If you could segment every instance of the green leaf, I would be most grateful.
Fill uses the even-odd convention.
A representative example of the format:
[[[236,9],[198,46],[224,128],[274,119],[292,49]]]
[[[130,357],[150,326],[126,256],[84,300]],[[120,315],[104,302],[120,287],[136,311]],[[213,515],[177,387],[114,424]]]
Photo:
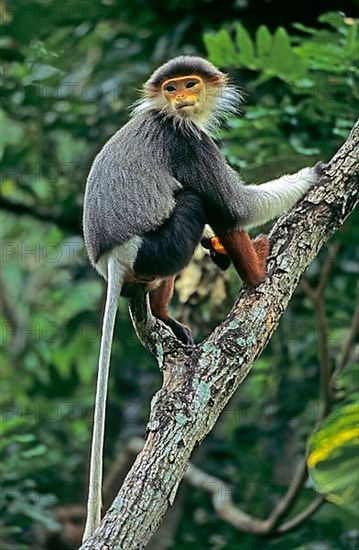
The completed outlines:
[[[266,26],[262,25],[258,28],[256,35],[256,44],[257,52],[260,62],[260,67],[265,67],[269,59],[272,46],[272,37],[270,32]]]
[[[344,44],[343,51],[348,58],[354,61],[359,60],[359,33],[358,24],[353,23],[353,24],[348,25],[346,40],[346,43]]]
[[[308,84],[312,81],[308,78],[308,72],[305,59],[304,61],[296,52],[294,48],[291,45],[291,40],[286,30],[279,28],[276,34],[275,39],[278,49],[280,52],[280,76],[285,82],[295,83],[301,87],[307,80]],[[283,54],[285,50],[286,54]]]
[[[47,80],[62,73],[59,69],[50,65],[44,64],[39,63],[30,68],[31,70],[28,75],[24,77],[23,81],[25,85],[29,85],[35,82]]]
[[[238,56],[236,51],[232,40],[227,30],[220,30],[217,35],[219,43],[223,53],[224,61],[224,65],[228,66],[229,65],[234,65],[238,64]]]
[[[307,462],[311,476],[315,483],[316,490],[322,494],[331,502],[357,515],[359,511],[358,461],[359,443],[359,430],[358,426],[359,414],[359,402],[346,404],[328,417],[323,424],[322,428],[311,437],[309,442]]]
[[[32,442],[36,439],[35,435],[31,433],[26,433],[28,434],[23,434],[15,435],[13,439],[18,442],[21,443],[27,443]]]
[[[28,459],[40,456],[45,454],[47,450],[46,446],[42,444],[38,444],[38,445],[28,450],[22,452],[22,456],[27,459]]]
[[[289,141],[295,151],[301,155],[310,156],[320,155],[320,149],[317,147],[306,147],[303,143],[305,136],[294,134],[290,137]]]
[[[284,28],[279,27],[275,33],[273,39],[273,43],[271,53],[272,66],[275,70],[277,74],[287,81],[292,79],[295,71],[294,55],[291,48],[289,36]]]
[[[1,129],[0,136],[0,158],[2,155],[4,150],[7,145],[15,145],[20,143],[23,138],[25,133],[23,125],[17,121],[9,117],[4,111],[0,109],[0,125]]]
[[[239,52],[239,59],[241,64],[252,69],[258,68],[255,62],[254,46],[250,36],[247,30],[239,23],[236,26],[236,44],[238,48]]]
[[[320,16],[318,19],[319,22],[328,24],[336,29],[338,29],[342,28],[345,23],[344,24],[344,19],[343,15],[339,12],[333,12],[335,11],[331,12],[328,12]]]
[[[303,24],[299,23],[293,23],[292,27],[304,33],[306,33],[312,35],[317,33],[318,31],[318,30],[312,27],[309,27]]]
[[[215,65],[220,66],[223,64],[222,51],[216,36],[212,33],[204,33],[203,39],[208,55],[209,60]]]
[[[206,33],[204,36],[204,42],[209,55],[210,60],[215,64],[219,66],[237,66],[239,62],[239,57],[232,40],[228,31],[223,29],[215,34]]]

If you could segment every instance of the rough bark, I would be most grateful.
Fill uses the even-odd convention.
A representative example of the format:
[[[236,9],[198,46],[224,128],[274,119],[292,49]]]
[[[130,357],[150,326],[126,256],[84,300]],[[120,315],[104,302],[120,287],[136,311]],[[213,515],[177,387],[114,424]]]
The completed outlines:
[[[147,298],[139,291],[131,305],[131,312],[137,333],[143,344],[156,356],[163,375],[163,386],[153,398],[146,441],[116,498],[94,535],[82,545],[81,549],[103,550],[107,549],[126,550],[143,548],[156,530],[169,504],[173,503],[179,485],[194,447],[199,444],[212,428],[221,412],[235,391],[251,370],[254,361],[262,351],[275,329],[306,267],[316,256],[323,245],[344,222],[358,201],[359,157],[359,121],[358,120],[347,141],[323,170],[323,178],[290,213],[278,219],[269,236],[272,246],[267,279],[255,290],[243,288],[235,305],[223,323],[203,342],[193,347],[183,346],[164,325],[154,320],[149,310]]]

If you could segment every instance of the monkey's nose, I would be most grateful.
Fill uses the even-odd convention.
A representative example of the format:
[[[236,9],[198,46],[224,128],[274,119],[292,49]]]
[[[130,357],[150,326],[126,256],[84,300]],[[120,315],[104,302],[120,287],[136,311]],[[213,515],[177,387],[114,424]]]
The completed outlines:
[[[184,91],[182,92],[177,93],[176,98],[176,100],[182,100],[186,98],[186,94]]]

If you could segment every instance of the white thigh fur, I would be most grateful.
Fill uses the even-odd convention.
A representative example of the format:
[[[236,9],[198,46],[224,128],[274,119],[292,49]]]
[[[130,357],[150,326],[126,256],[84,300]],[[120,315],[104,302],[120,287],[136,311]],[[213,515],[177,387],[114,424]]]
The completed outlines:
[[[135,236],[120,246],[114,247],[111,251],[107,252],[101,256],[95,266],[98,272],[107,280],[108,274],[108,261],[111,256],[114,260],[119,273],[125,274],[133,271],[133,267],[142,241],[141,237]]]

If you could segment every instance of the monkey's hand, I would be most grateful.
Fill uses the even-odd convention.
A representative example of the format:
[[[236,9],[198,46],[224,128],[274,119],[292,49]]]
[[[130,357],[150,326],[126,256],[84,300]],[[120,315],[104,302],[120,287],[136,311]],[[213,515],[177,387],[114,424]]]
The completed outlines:
[[[205,249],[209,250],[210,256],[212,260],[220,269],[224,271],[228,269],[231,264],[231,262],[223,246],[218,238],[214,236],[209,238],[205,237],[201,240],[201,244]]]
[[[316,179],[315,183],[316,183],[321,179],[324,177],[324,171],[327,165],[327,164],[321,161],[320,161],[314,166],[315,176],[316,174]]]
[[[312,167],[308,167],[304,168],[299,172],[301,179],[307,183],[307,189],[309,189],[318,183],[324,174],[324,169],[326,164],[322,162],[319,162]],[[299,174],[293,174],[288,178],[292,177],[296,179]]]
[[[215,236],[214,235],[211,239],[211,244],[215,252],[221,255],[226,255],[226,251],[219,238]]]

